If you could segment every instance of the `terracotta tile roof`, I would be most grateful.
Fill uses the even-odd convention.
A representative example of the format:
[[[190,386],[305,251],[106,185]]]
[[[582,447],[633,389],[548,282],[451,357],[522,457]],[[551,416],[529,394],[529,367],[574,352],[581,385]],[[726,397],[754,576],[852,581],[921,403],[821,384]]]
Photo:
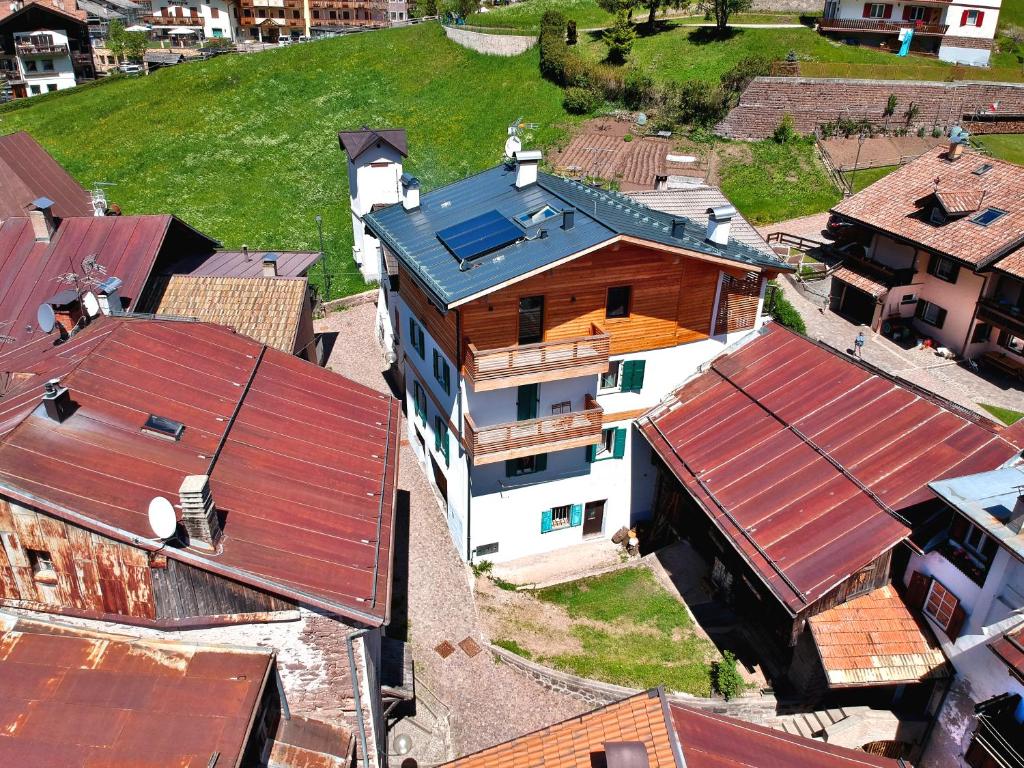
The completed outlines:
[[[961,215],[977,211],[986,197],[984,189],[958,189],[954,186],[941,186],[935,190],[935,197],[948,215]]]
[[[1024,167],[971,152],[951,162],[947,159],[947,148],[941,147],[923,155],[837,205],[833,211],[848,219],[891,234],[930,250],[956,258],[976,267],[984,267],[1024,240]],[[934,199],[937,179],[942,196],[957,208],[974,205],[974,197],[984,192],[983,208],[997,208],[1008,213],[986,226],[972,222],[972,216],[963,216],[938,226],[929,223],[928,201]],[[974,174],[986,163],[992,167],[981,175]]]
[[[189,275],[176,275],[171,277],[156,309],[155,314],[194,318],[202,321],[228,326],[245,335],[289,354],[295,351],[296,339],[306,300],[307,278],[255,277],[201,277]]]
[[[996,269],[1018,278],[1024,279],[1024,248],[1019,248],[997,262],[993,265]]]
[[[16,14],[27,10],[34,6],[47,10],[84,23],[87,19],[87,13],[79,8],[75,0],[26,0],[22,8],[14,9],[14,3],[6,2],[0,3],[0,22]]]
[[[906,683],[948,675],[945,657],[929,628],[912,613],[892,586],[887,585],[812,617],[808,620],[830,687]]]
[[[650,768],[684,768],[677,763],[673,751],[673,742],[659,690],[652,690],[623,700],[448,763],[453,768],[592,768],[591,752],[604,753],[604,742],[641,741],[646,747]]]
[[[876,298],[880,297],[886,293],[889,289],[884,285],[876,282],[865,276],[861,275],[846,267],[840,267],[833,272],[833,277]]]
[[[998,656],[1007,666],[1013,676],[1024,683],[1024,624],[1020,624],[992,641],[989,645],[990,650]]]

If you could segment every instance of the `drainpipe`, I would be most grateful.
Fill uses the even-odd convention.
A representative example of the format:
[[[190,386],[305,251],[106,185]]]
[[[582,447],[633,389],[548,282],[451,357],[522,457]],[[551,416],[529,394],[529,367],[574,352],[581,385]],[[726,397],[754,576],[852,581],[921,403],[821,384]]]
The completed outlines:
[[[358,716],[357,720],[363,768],[371,768],[367,746],[367,740],[361,700],[360,687],[352,641],[354,637],[362,635],[364,631],[360,630],[346,636],[347,651],[349,662],[351,678],[353,684],[354,702]]]

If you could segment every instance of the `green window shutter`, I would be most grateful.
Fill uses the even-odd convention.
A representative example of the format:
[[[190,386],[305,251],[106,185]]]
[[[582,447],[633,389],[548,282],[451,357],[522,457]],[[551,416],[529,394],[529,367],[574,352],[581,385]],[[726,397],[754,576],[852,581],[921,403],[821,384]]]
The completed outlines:
[[[421,359],[425,359],[425,345],[424,334],[422,328],[418,327],[417,328],[418,351]]]
[[[533,419],[537,417],[537,408],[538,384],[520,385],[517,390],[517,420],[520,421]]]
[[[552,531],[552,511],[550,509],[542,511],[541,528],[541,533],[546,533]]]
[[[621,392],[627,392],[631,391],[633,372],[633,361],[624,361],[621,365],[621,369],[620,384],[619,388]]]
[[[450,367],[446,361],[442,360],[441,363],[441,375],[440,380],[443,389],[446,394],[450,394]]]
[[[439,415],[434,418],[434,447],[436,451],[441,451],[442,447],[442,431],[444,427],[440,416]]]
[[[622,381],[620,389],[623,392],[639,392],[642,388],[644,377],[646,360],[634,360],[632,361],[624,361],[623,366]]]
[[[623,458],[625,452],[626,436],[627,435],[626,428],[617,428],[615,431],[613,451],[613,458]]]
[[[436,380],[440,381],[440,375],[439,371],[440,367],[439,363],[440,361],[440,357],[438,352],[435,348],[433,351],[433,374]]]
[[[535,472],[545,471],[547,468],[547,454],[540,454],[535,457]]]
[[[570,512],[570,526],[574,527],[582,525],[582,505],[572,505]]]
[[[442,442],[442,451],[445,461],[446,466],[450,466],[450,436],[447,428],[445,428],[443,441]]]
[[[593,463],[596,459],[597,445],[590,445],[585,447],[586,453],[586,461],[589,463]]]
[[[409,343],[416,349],[416,324],[414,318],[410,315],[408,323],[409,325]]]

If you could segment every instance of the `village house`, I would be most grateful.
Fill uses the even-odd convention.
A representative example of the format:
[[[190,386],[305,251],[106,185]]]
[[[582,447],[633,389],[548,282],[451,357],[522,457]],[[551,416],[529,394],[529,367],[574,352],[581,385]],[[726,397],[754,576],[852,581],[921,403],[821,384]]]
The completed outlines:
[[[787,267],[774,257],[729,237],[732,206],[716,207],[707,226],[649,209],[626,197],[539,172],[540,152],[520,152],[514,161],[420,196],[418,184],[394,160],[378,170],[393,195],[396,180],[402,188],[402,202],[374,210],[358,189],[363,224],[374,239],[364,237],[363,267],[375,261],[382,276],[377,335],[396,364],[407,394],[409,439],[436,491],[458,549],[465,559],[510,560],[612,535],[651,514],[654,473],[647,444],[634,439],[632,422],[703,364],[760,327],[766,282]],[[366,130],[366,139],[389,149],[379,133]],[[377,162],[377,155],[365,150],[355,164]],[[352,134],[342,134],[342,146],[353,146]],[[377,241],[383,246],[373,254],[367,243]],[[392,157],[403,154],[391,142]]]
[[[788,768],[898,768],[903,764],[894,760],[803,738],[677,703],[668,699],[660,688],[635,695],[573,718],[445,764],[445,768],[578,768],[585,766],[608,768]]]
[[[90,765],[177,766],[227,766],[281,768],[346,768],[351,762],[355,735],[345,729],[292,714],[281,691],[281,681],[274,652],[263,649],[166,641],[84,630],[64,624],[35,621],[0,612],[0,764],[7,766],[81,766]]]
[[[143,22],[151,26],[156,35],[165,35],[172,29],[183,28],[195,31],[195,40],[215,38],[234,39],[234,15],[237,11],[237,6],[225,0],[206,0],[200,3],[177,4],[173,3],[161,4],[155,3],[151,14],[143,17]]]
[[[158,637],[171,635],[195,642],[269,646],[279,649],[284,690],[292,712],[343,726],[357,736],[363,766],[383,766],[386,704],[411,697],[408,687],[384,688],[385,655],[403,662],[404,646],[381,637],[390,616],[393,532],[400,405],[394,399],[222,327],[195,322],[100,315],[61,343],[44,333],[0,357],[0,604],[10,609],[58,614],[93,628],[108,627]]]
[[[825,0],[823,15],[818,21],[818,30],[865,46],[880,47],[903,52],[910,51],[936,56],[943,61],[978,66],[988,66],[997,30],[1001,0],[912,0],[901,2],[862,2],[858,0]]]
[[[1000,465],[1019,455],[1021,442],[1014,433],[934,395],[887,376],[782,327],[771,324],[755,338],[716,360],[640,421],[640,431],[650,442],[659,458],[655,524],[687,538],[704,560],[716,595],[743,617],[742,631],[770,678],[790,683],[808,703],[868,697],[876,706],[929,715],[938,710],[950,673],[934,633],[917,614],[914,596],[903,599],[891,585],[900,582],[909,560],[924,551],[918,540],[933,530],[942,508],[927,483]],[[920,747],[925,723],[898,722],[892,740]],[[881,635],[874,630],[881,621],[889,630]]]
[[[980,358],[1014,374],[1024,367],[1024,323],[1020,318],[1024,293],[1024,167],[965,150],[956,139],[949,146],[934,149],[837,205],[833,210],[836,220],[851,225],[841,234],[843,263],[832,279],[832,310],[884,333],[912,322],[916,334],[967,358]]]
[[[73,1],[66,5],[58,0],[46,2],[42,0],[17,1],[0,5],[0,74],[4,75],[10,84],[14,98],[23,98],[74,87],[78,83],[94,77],[91,44],[85,12],[78,9]]]

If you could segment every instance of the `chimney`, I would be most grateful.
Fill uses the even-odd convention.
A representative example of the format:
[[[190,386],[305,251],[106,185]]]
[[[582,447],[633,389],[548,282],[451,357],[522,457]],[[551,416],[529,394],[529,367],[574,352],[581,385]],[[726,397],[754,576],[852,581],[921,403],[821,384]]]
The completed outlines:
[[[671,237],[678,239],[682,239],[686,233],[686,227],[687,221],[684,219],[678,220],[674,219],[671,223]]]
[[[242,253],[245,261],[250,261],[251,259],[249,251],[248,245],[244,244],[242,246]]]
[[[418,179],[404,172],[400,177],[402,192],[402,202],[403,208],[407,211],[412,211],[418,209],[420,204],[420,184]]]
[[[62,423],[73,411],[69,390],[61,386],[58,378],[47,381],[44,385],[44,392],[42,403],[46,416],[57,423]]]
[[[268,253],[263,256],[262,265],[262,275],[265,277],[274,277],[278,276],[277,264],[278,256],[276,253]]]
[[[561,227],[564,230],[570,230],[574,228],[574,221],[575,209],[568,209],[563,211],[563,219]]]
[[[624,742],[603,742],[607,768],[649,768],[650,764],[646,746],[643,742],[636,741]]]
[[[189,475],[184,478],[179,490],[180,505],[182,510],[182,524],[188,534],[190,545],[202,549],[215,550],[222,534],[218,515],[210,492],[208,475]]]
[[[40,197],[32,202],[32,208],[29,212],[36,242],[49,242],[56,228],[56,225],[52,211],[53,201],[45,197]]]
[[[730,204],[707,209],[708,218],[707,233],[706,237],[708,241],[720,245],[727,245],[729,237],[732,218],[737,214],[737,210]]]
[[[515,156],[517,163],[515,187],[520,189],[536,183],[538,175],[538,167],[543,154],[538,150],[518,151]]]
[[[954,161],[960,158],[969,139],[969,134],[959,126],[953,126],[950,130],[950,140],[946,158],[950,161]]]
[[[1014,533],[1019,535],[1024,529],[1024,487],[1017,488],[1019,494],[1006,526]]]
[[[110,276],[101,282],[97,288],[98,299],[101,311],[106,315],[114,315],[121,314],[123,309],[118,291],[122,284],[122,280],[114,276]]]

